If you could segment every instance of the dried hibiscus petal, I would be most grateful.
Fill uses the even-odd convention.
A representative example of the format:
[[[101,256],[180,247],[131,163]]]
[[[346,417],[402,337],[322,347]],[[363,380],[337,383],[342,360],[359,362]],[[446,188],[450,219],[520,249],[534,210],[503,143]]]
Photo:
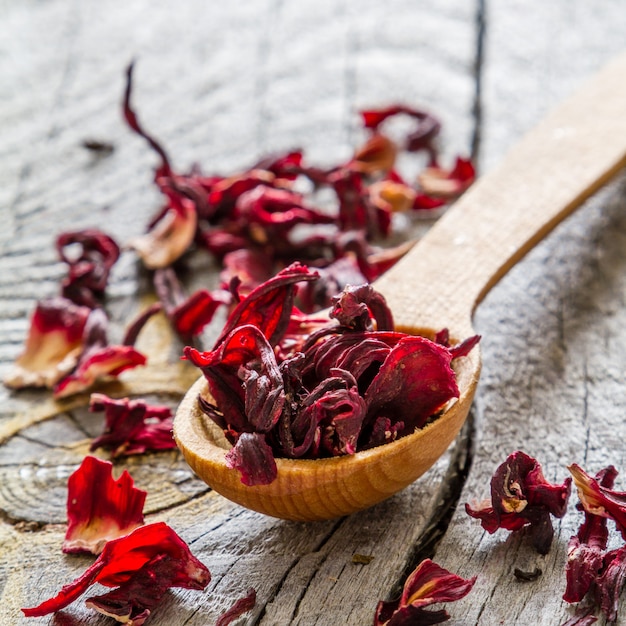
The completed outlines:
[[[98,583],[107,587],[119,587],[117,602],[123,598],[123,604],[133,610],[142,608],[142,599],[150,598],[157,580],[159,590],[174,587],[199,590],[204,589],[210,581],[210,572],[190,551],[186,543],[166,523],[160,522],[139,527],[131,533],[123,537],[107,542],[97,560],[79,577],[67,585],[54,597],[33,608],[21,609],[27,617],[39,617],[58,611],[72,603],[92,585]],[[112,604],[116,601],[114,593],[111,599],[91,598],[94,608]]]
[[[217,290],[213,292],[203,289],[196,291],[189,298],[184,294],[182,286],[172,268],[156,270],[154,277],[155,288],[166,314],[180,338],[187,343],[191,342],[192,337],[199,334],[206,325],[210,323],[219,307],[231,303],[232,298],[228,292]]]
[[[368,285],[348,287],[336,298],[331,313],[332,320],[308,318],[292,305],[296,282],[314,280],[316,276],[300,265],[293,265],[258,287],[238,303],[228,320],[223,334],[212,351],[201,352],[191,347],[184,348],[185,357],[202,370],[215,403],[203,398],[199,400],[201,409],[224,430],[226,436],[234,446],[228,456],[230,466],[239,470],[244,484],[266,484],[274,478],[276,470],[272,454],[293,458],[315,458],[349,454],[389,441],[420,428],[450,400],[459,393],[451,363],[454,357],[466,355],[479,339],[474,338],[457,346],[440,345],[425,338],[393,331],[393,319],[384,298]]]
[[[85,325],[83,337],[83,348],[75,368],[72,372],[60,380],[54,388],[55,398],[64,397],[87,390],[91,387],[100,379],[106,377],[116,376],[126,370],[146,363],[146,357],[130,345],[108,345],[107,332],[108,321],[105,313],[100,309],[95,309],[91,312]]]
[[[254,608],[256,601],[256,592],[254,588],[250,588],[247,593],[247,595],[237,600],[232,607],[222,614],[218,619],[215,626],[227,626],[240,616]]]
[[[112,458],[137,454],[141,454],[147,451],[158,451],[176,448],[172,433],[173,419],[171,409],[166,406],[150,405],[140,400],[130,400],[126,398],[119,400],[112,399],[103,394],[91,394],[90,410],[96,412],[105,411],[105,431],[91,443],[90,451],[93,451],[101,447],[111,450]]]
[[[567,587],[563,597],[565,601],[572,603],[581,601],[589,590],[593,587],[603,565],[603,556],[607,546],[608,538],[607,518],[585,510],[585,518],[576,535],[571,537],[568,544],[568,558],[566,568]],[[599,491],[600,486],[610,489],[613,485],[617,472],[613,466],[607,467],[592,479],[578,465],[573,465],[569,468],[574,478],[575,484],[581,483],[582,489],[587,490],[591,480]]]
[[[568,467],[577,487],[580,500],[579,508],[584,510],[585,518],[577,534],[571,538],[568,547],[568,562],[566,567],[567,585],[563,598],[568,602],[577,602],[582,600],[587,593],[592,593],[596,604],[604,614],[610,623],[617,619],[619,597],[626,580],[626,545],[606,552],[608,540],[607,518],[612,518],[623,535],[623,493],[611,490],[617,473],[613,466],[606,467],[593,478],[575,464]]]
[[[238,470],[241,475],[241,482],[248,486],[269,484],[277,477],[277,469],[271,447],[266,443],[263,435],[259,433],[242,433],[233,447],[226,455],[226,462],[229,468]]]
[[[128,245],[136,251],[148,269],[156,269],[170,266],[188,250],[193,242],[196,234],[197,222],[197,214],[194,202],[164,187],[163,191],[168,195],[168,204],[148,233],[130,240]]]
[[[551,484],[545,480],[541,467],[535,459],[518,450],[510,455],[505,462],[496,469],[491,481],[491,499],[482,503],[476,509],[466,503],[465,509],[470,516],[481,520],[481,526],[491,534],[500,528],[514,531],[529,527],[535,549],[542,554],[548,554],[554,534],[550,515],[560,518],[565,514],[571,487],[571,479],[567,478],[561,485]]]
[[[625,540],[626,538],[626,492],[611,491],[610,486],[605,486],[589,475],[576,464],[572,464],[568,467],[573,477],[581,503],[585,511],[591,514],[612,519]]]
[[[466,596],[471,590],[477,578],[465,579],[446,570],[427,558],[419,564],[406,580],[401,597],[397,600],[389,602],[380,601],[376,609],[374,620],[374,626],[416,626],[442,623],[450,618],[446,610],[432,611],[425,608],[436,603],[457,601]]]
[[[4,384],[13,388],[19,388],[31,386],[50,388],[62,378],[75,368],[83,343],[83,335],[90,312],[89,308],[77,305],[65,298],[56,297],[38,302],[32,317],[28,336],[25,343],[25,349],[15,362],[12,369],[4,379]]]
[[[100,554],[106,542],[127,534],[144,523],[143,508],[147,493],[134,487],[133,480],[125,469],[116,481],[112,475],[112,463],[98,459],[92,456],[87,456],[79,467],[68,479],[68,497],[67,501],[68,527],[63,545],[63,553],[86,553]]]
[[[95,308],[103,296],[108,280],[111,268],[119,258],[120,250],[117,244],[111,237],[96,229],[87,229],[79,231],[64,233],[57,238],[56,245],[59,254],[62,260],[69,265],[69,273],[62,283],[62,295],[77,304]]]

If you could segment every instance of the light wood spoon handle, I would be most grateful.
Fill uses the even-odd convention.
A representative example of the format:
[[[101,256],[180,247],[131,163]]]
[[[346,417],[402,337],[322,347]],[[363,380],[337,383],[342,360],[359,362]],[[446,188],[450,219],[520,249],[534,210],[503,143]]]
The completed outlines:
[[[398,326],[407,333],[447,326],[458,340],[472,334],[471,317],[475,307],[505,273],[560,222],[626,164],[626,54],[610,64],[524,138],[507,156],[500,166],[480,180],[438,221],[424,238],[397,264],[377,282],[377,287],[386,297]]]

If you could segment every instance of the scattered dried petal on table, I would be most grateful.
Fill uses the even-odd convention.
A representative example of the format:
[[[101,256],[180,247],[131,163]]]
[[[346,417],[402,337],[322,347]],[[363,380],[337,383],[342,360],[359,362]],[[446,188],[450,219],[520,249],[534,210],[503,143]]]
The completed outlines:
[[[240,616],[254,608],[256,601],[256,592],[254,588],[250,588],[246,596],[239,599],[235,602],[233,606],[220,616],[214,626],[227,626]]]
[[[157,595],[166,589],[172,587],[200,590],[204,589],[210,581],[209,569],[192,555],[186,543],[166,523],[160,522],[139,527],[128,535],[108,542],[97,559],[81,576],[62,588],[57,595],[35,607],[21,609],[27,617],[43,616],[60,610],[72,603],[96,582],[108,587],[120,587],[112,597],[98,597],[90,599],[95,609],[115,604],[130,608],[131,611],[144,610],[146,601],[152,606],[151,598],[155,583],[158,579]]]
[[[561,485],[551,484],[545,480],[541,467],[537,461],[520,450],[510,455],[505,462],[496,469],[491,481],[491,499],[483,502],[476,507],[465,504],[466,511],[470,516],[481,520],[481,526],[491,534],[500,528],[516,531],[529,526],[534,548],[541,554],[548,554],[554,534],[550,515],[560,518],[565,514],[571,486],[571,478],[567,478]]]
[[[430,611],[424,608],[436,603],[457,601],[466,596],[471,590],[477,578],[465,579],[446,570],[427,558],[419,564],[406,580],[401,597],[394,601],[380,601],[377,606],[374,621],[374,626],[417,626],[442,623],[450,618],[446,610]]]
[[[4,380],[4,384],[11,388],[36,387],[46,387],[51,388],[61,379],[75,368],[83,346],[85,328],[90,312],[89,307],[79,306],[62,296],[39,301],[32,316],[24,351],[18,358]]]
[[[130,400],[126,398],[115,400],[110,398],[103,394],[91,394],[90,410],[96,412],[105,411],[105,431],[93,441],[90,447],[91,452],[101,447],[111,450],[112,458],[154,451],[168,450],[176,447],[172,434],[173,420],[171,409],[166,406],[150,405],[141,400]]]
[[[63,545],[63,553],[85,553],[100,554],[106,542],[128,534],[136,528],[144,524],[143,507],[147,493],[134,487],[134,481],[125,469],[116,481],[112,474],[113,467],[111,463],[91,456],[86,456],[79,468],[69,477],[67,503],[68,527]]]

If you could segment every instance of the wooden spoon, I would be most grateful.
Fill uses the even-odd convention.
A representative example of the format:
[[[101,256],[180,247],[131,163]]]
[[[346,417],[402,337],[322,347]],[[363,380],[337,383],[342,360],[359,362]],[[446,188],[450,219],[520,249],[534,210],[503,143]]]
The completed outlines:
[[[542,238],[626,164],[626,55],[609,65],[519,143],[499,168],[479,180],[436,224],[408,254],[376,283],[391,307],[399,330],[431,337],[445,326],[456,341],[474,334],[471,323],[473,311],[493,285]],[[248,487],[241,483],[238,471],[227,468],[224,457],[229,445],[221,431],[198,409],[197,395],[208,393],[204,378],[193,385],[181,403],[175,419],[174,436],[189,465],[209,486],[234,502],[269,515],[292,520],[318,520],[342,516],[370,506],[406,487],[431,467],[452,442],[466,419],[482,367],[478,348],[456,362],[460,396],[437,420],[415,433],[385,445],[353,455],[320,460],[277,459],[278,477],[271,485]]]

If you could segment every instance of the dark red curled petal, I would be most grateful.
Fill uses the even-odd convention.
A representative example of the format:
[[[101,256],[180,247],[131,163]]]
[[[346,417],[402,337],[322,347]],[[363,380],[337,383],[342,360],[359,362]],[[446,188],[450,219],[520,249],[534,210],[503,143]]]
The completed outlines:
[[[241,482],[248,486],[269,484],[277,477],[277,469],[272,450],[265,440],[264,436],[259,433],[243,433],[238,439],[236,444],[226,455],[226,461],[229,468],[239,470],[241,477]]]

